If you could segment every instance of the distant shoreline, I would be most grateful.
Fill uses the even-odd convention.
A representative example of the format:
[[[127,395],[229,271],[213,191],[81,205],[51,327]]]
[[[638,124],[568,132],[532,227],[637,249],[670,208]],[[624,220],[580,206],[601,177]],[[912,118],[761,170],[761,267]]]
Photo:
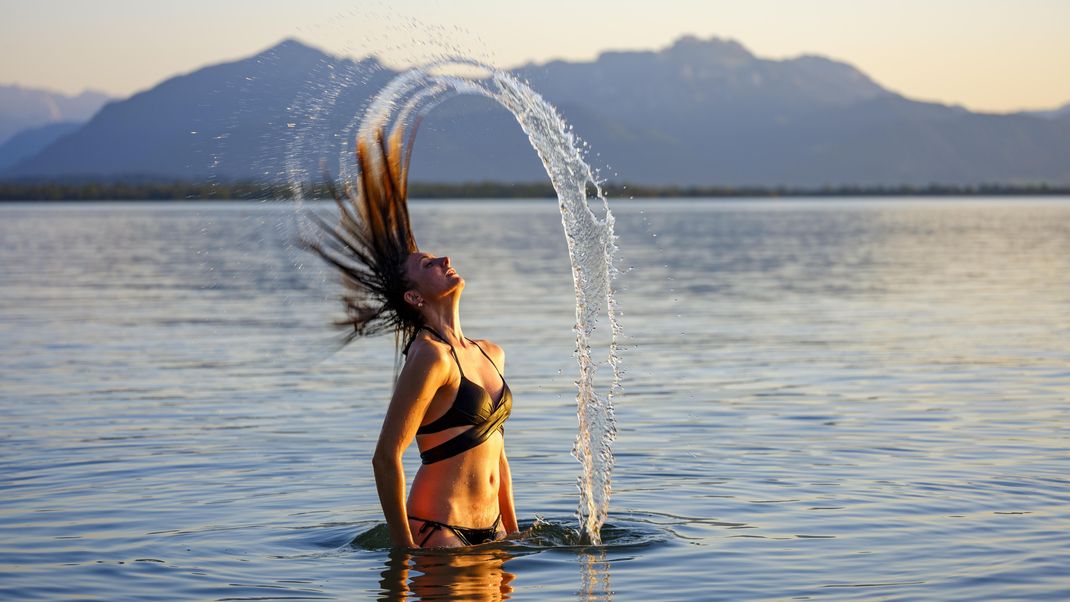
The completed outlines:
[[[1070,185],[1033,184],[1029,185],[990,184],[970,186],[932,184],[925,186],[904,185],[890,186],[756,187],[706,186],[650,186],[610,183],[602,187],[610,199],[645,198],[703,198],[854,197],[970,196],[987,197],[1012,196],[1070,196]],[[171,182],[0,182],[0,201],[97,201],[254,200],[290,198],[293,194],[290,186],[244,182],[222,183]],[[482,182],[451,184],[413,182],[409,188],[409,197],[413,199],[487,199],[556,198],[556,194],[549,183],[516,183]],[[316,184],[303,187],[303,196],[310,199],[330,199],[330,193],[325,186]]]

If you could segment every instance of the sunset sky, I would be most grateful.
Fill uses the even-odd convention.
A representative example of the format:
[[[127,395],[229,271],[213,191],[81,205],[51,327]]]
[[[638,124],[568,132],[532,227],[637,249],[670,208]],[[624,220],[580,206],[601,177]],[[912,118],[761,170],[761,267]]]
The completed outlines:
[[[733,2],[716,0],[614,1],[541,0],[537,2],[399,0],[367,2],[320,0],[185,0],[181,2],[121,0],[0,0],[0,82],[74,93],[90,87],[119,97],[148,88],[168,77],[214,63],[248,56],[291,36],[329,52],[353,56],[379,55],[395,67],[440,52],[459,52],[506,67],[552,59],[588,60],[607,49],[658,50],[684,34],[734,38],[763,59],[818,54],[853,64],[886,87],[915,99],[963,105],[974,110],[997,112],[1054,107],[1070,102],[1070,2],[1059,0],[814,0],[808,2],[759,0]]]

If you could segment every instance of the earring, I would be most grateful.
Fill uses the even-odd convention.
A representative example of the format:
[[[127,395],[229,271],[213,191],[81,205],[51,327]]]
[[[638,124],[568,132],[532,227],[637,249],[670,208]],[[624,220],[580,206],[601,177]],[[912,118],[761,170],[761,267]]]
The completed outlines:
[[[422,308],[424,304],[422,303],[424,302],[420,302],[419,304],[418,302],[418,307]]]

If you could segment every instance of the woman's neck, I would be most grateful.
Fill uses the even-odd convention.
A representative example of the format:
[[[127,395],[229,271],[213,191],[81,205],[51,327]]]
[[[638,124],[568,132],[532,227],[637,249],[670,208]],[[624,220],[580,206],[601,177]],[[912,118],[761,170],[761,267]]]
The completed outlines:
[[[432,311],[426,313],[427,325],[435,330],[442,336],[455,343],[463,345],[464,340],[459,313],[459,303],[454,302]]]

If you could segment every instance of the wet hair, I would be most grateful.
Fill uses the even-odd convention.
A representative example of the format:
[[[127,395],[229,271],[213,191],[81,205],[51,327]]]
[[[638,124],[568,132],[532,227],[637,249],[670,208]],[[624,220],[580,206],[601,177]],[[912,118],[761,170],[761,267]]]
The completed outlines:
[[[397,128],[387,139],[381,129],[376,131],[371,144],[358,137],[356,148],[358,175],[355,189],[346,181],[341,194],[328,177],[328,186],[338,208],[338,223],[333,227],[323,218],[310,211],[306,214],[321,235],[314,238],[302,237],[301,243],[336,269],[341,278],[345,316],[334,321],[334,325],[344,331],[343,346],[362,336],[371,336],[393,331],[396,345],[412,339],[423,323],[422,315],[404,299],[404,294],[413,287],[405,274],[405,262],[411,253],[419,251],[411,230],[407,201],[407,178],[415,126],[406,139],[404,128]]]

